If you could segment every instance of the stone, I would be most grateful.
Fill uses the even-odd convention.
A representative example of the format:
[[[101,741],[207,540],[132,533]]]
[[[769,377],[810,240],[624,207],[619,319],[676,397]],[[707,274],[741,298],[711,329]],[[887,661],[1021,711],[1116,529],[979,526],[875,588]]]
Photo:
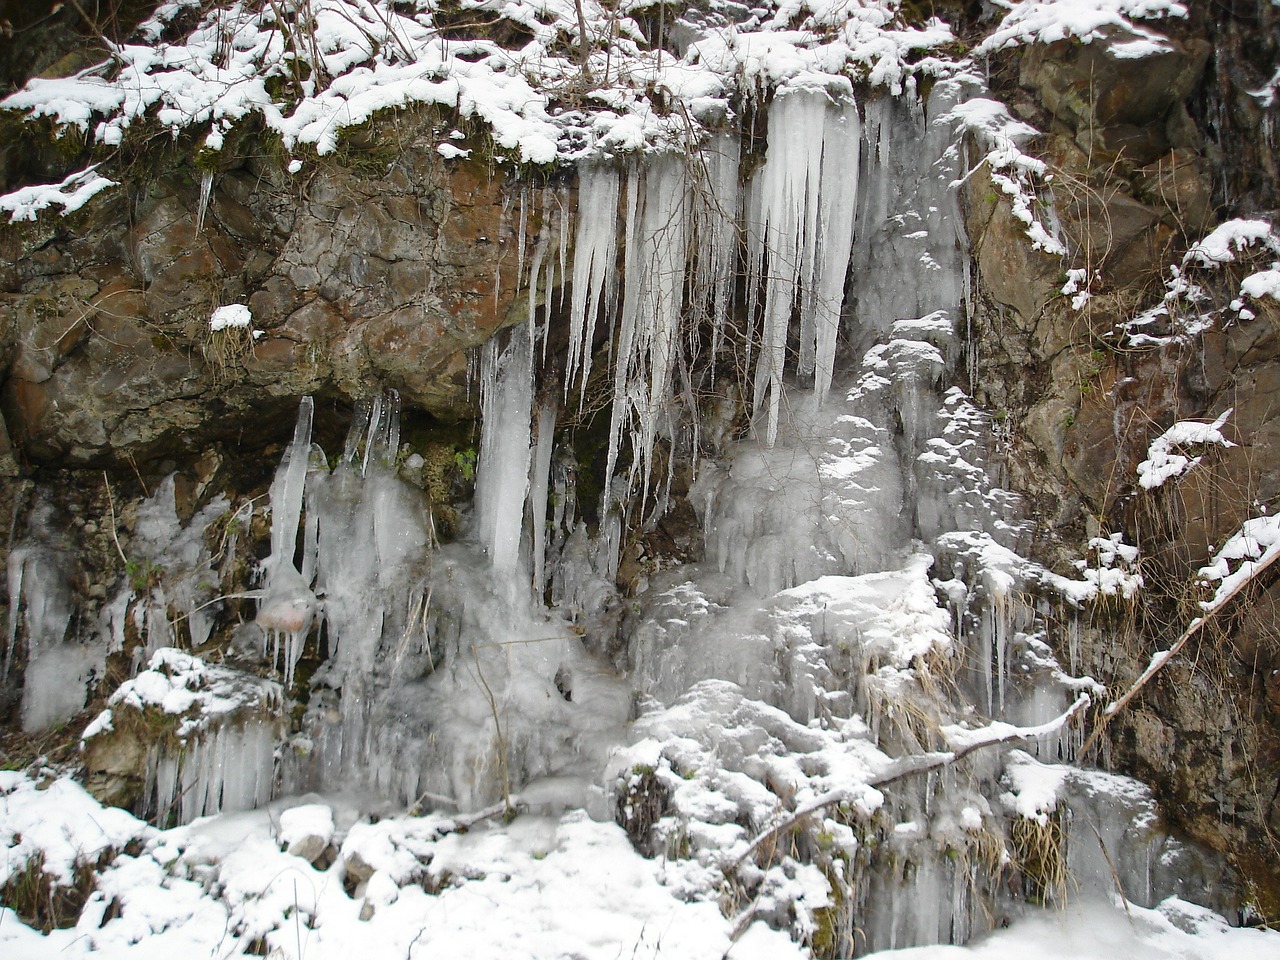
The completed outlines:
[[[1013,216],[1012,207],[1005,195],[994,185],[984,165],[970,179],[966,197],[967,201],[973,253],[983,289],[996,301],[1013,309],[1018,315],[1020,328],[1029,328],[1046,302],[1059,293],[1063,268],[1061,258],[1033,249],[1022,222]]]
[[[353,884],[357,885],[365,883],[373,876],[375,869],[365,861],[358,851],[354,851],[345,855],[343,859],[343,865],[348,884]]]
[[[1165,132],[1165,119],[1196,88],[1212,48],[1205,39],[1167,40],[1165,51],[1140,57],[1124,56],[1125,45],[1140,40],[1135,34],[1119,31],[1087,44],[1068,39],[1048,44],[1030,44],[1020,64],[1020,84],[1034,91],[1049,112],[1086,138],[1086,143],[1117,153],[1123,151],[1135,162],[1146,163],[1170,149]]]
[[[1211,230],[1215,220],[1212,198],[1212,188],[1207,163],[1193,152],[1186,149],[1176,149],[1136,172],[1135,181],[1139,197],[1145,201],[1166,211],[1166,220],[1190,238],[1201,235]]]

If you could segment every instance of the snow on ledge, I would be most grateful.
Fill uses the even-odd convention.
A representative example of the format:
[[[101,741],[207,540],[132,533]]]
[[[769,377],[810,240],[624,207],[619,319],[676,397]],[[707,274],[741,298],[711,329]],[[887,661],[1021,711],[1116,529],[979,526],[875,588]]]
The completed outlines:
[[[230,328],[249,328],[252,321],[252,315],[248,306],[243,304],[231,304],[217,308],[209,319],[209,328],[211,332],[218,332]]]
[[[1225,603],[1241,586],[1276,560],[1280,552],[1280,514],[1248,519],[1216,554],[1211,562],[1199,571],[1201,582],[1207,586],[1216,582],[1217,586],[1213,597],[1200,605],[1208,613],[1212,613]]]
[[[232,714],[246,707],[263,708],[282,702],[282,693],[278,683],[210,664],[192,655],[173,648],[161,648],[152,656],[148,669],[122,684],[108,700],[108,706],[84,731],[82,743],[113,728],[113,708],[126,707],[141,711],[150,707],[181,718],[175,734],[182,739],[205,728],[212,718]]]
[[[1191,446],[1204,448],[1214,444],[1228,449],[1236,445],[1222,435],[1222,430],[1234,409],[1230,408],[1209,424],[1198,421],[1178,421],[1149,444],[1147,458],[1138,464],[1138,482],[1143,489],[1150,490],[1160,486],[1170,480],[1184,475],[1201,462],[1204,453],[1193,455],[1179,451]]]
[[[72,174],[58,184],[36,185],[24,187],[0,197],[0,210],[9,214],[9,222],[35,221],[40,212],[50,207],[60,207],[63,215],[77,211],[104,189],[117,185],[117,182],[96,174],[97,164]]]
[[[1006,0],[997,0],[996,4],[1009,10],[999,26],[976,49],[980,55],[1031,43],[1047,44],[1068,39],[1089,43],[1119,34],[1133,37],[1112,51],[1119,57],[1128,59],[1164,53],[1171,49],[1167,39],[1135,24],[1133,20],[1156,20],[1170,17],[1184,19],[1188,16],[1188,6],[1176,0],[1023,0],[1011,3]]]

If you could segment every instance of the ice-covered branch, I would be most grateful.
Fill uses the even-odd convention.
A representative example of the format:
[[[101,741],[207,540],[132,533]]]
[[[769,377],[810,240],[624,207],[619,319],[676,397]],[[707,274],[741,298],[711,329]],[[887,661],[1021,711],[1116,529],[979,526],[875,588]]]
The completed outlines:
[[[938,751],[900,758],[867,782],[856,784],[858,792],[868,786],[879,788],[904,779],[951,765],[978,750],[988,747],[1036,739],[1056,733],[1092,702],[1089,695],[1082,692],[1066,711],[1046,723],[1031,727],[1020,727],[1004,722],[997,722],[972,730],[956,726],[943,727],[941,732],[953,749],[946,751]],[[839,787],[820,795],[798,807],[791,815],[755,837],[744,851],[725,866],[730,870],[752,856],[758,849],[820,810],[850,800],[855,792],[853,787]]]

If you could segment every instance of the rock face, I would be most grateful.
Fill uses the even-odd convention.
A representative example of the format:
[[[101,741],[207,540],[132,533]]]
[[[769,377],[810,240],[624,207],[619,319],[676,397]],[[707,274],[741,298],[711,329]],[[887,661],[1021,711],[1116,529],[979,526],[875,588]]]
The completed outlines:
[[[0,308],[5,363],[4,416],[29,462],[100,463],[128,452],[139,460],[176,449],[197,433],[226,437],[260,422],[260,412],[292,404],[305,393],[336,393],[351,399],[397,388],[409,405],[452,420],[468,414],[465,352],[514,319],[520,201],[483,162],[446,163],[433,149],[443,121],[426,111],[401,115],[372,134],[352,133],[337,156],[293,177],[271,159],[251,157],[205,172],[179,164],[131,184],[73,224],[69,234],[29,230],[8,238],[12,268]],[[217,307],[231,302],[249,305],[254,330],[211,331],[208,320]],[[207,208],[201,209],[202,178],[211,186]],[[538,217],[531,211],[524,226],[536,236]]]
[[[1029,46],[1007,70],[1018,79],[1003,94],[1047,133],[1036,152],[1048,163],[1066,259],[1033,250],[1008,202],[976,175],[966,186],[967,215],[980,289],[977,311],[979,398],[1009,415],[1011,483],[1038,503],[1047,554],[1094,534],[1122,531],[1143,550],[1147,588],[1142,608],[1096,613],[1082,635],[1080,669],[1122,690],[1136,680],[1152,651],[1164,648],[1200,612],[1197,570],[1246,517],[1273,510],[1280,499],[1277,304],[1269,299],[1250,300],[1248,317],[1228,310],[1248,269],[1234,267],[1204,279],[1204,309],[1224,318],[1205,329],[1156,341],[1129,340],[1122,325],[1156,303],[1188,246],[1227,216],[1274,217],[1274,161],[1258,157],[1245,172],[1220,153],[1224,141],[1248,157],[1266,138],[1277,109],[1248,94],[1268,80],[1258,61],[1276,49],[1276,16],[1236,13],[1213,25],[1196,22],[1160,56],[1134,61],[1123,56],[1125,36],[1087,44],[1064,42]],[[1154,783],[1175,826],[1231,856],[1253,880],[1263,914],[1280,907],[1280,873],[1269,837],[1280,825],[1280,715],[1272,695],[1280,669],[1280,638],[1274,614],[1280,587],[1261,583],[1238,613],[1206,632],[1196,655],[1157,678],[1113,724],[1103,758]],[[1230,409],[1230,447],[1166,488],[1142,490],[1135,471],[1153,438],[1179,419],[1214,419]],[[1084,270],[1089,296],[1076,301],[1061,292],[1066,268]],[[1240,54],[1243,35],[1259,46],[1251,58]]]
[[[136,177],[63,223],[42,222],[0,232],[0,492],[15,517],[31,513],[31,478],[79,519],[82,570],[71,578],[89,616],[106,616],[104,573],[130,550],[131,518],[111,492],[137,480],[139,500],[158,476],[179,469],[179,510],[223,484],[260,496],[269,482],[262,464],[303,393],[344,406],[390,387],[422,418],[464,424],[476,416],[476,391],[469,386],[468,351],[527,314],[516,294],[541,224],[527,187],[487,162],[483,133],[458,142],[478,159],[446,162],[434,148],[457,118],[416,108],[345,133],[337,152],[290,174],[262,131],[243,129],[211,166],[196,165],[191,143],[155,148]],[[1280,505],[1280,306],[1260,299],[1252,314],[1157,346],[1126,341],[1117,328],[1154,303],[1189,244],[1226,216],[1267,214],[1277,202],[1276,99],[1261,98],[1277,49],[1278,13],[1266,4],[1210,22],[1199,10],[1158,56],[1133,57],[1133,37],[1034,45],[1008,56],[1000,96],[1045,133],[1033,150],[1053,172],[1052,200],[1068,259],[1034,249],[1012,204],[982,167],[965,180],[963,199],[976,283],[972,315],[974,393],[1005,425],[1010,483],[1036,504],[1045,561],[1078,557],[1088,536],[1123,531],[1142,547],[1150,589],[1147,606],[1098,611],[1082,629],[1079,671],[1126,686],[1150,656],[1196,614],[1195,571],[1250,512]],[[1174,825],[1232,856],[1258,883],[1260,910],[1280,916],[1280,859],[1263,838],[1280,831],[1280,589],[1274,583],[1208,633],[1197,661],[1171,667],[1113,726],[1104,759],[1153,782]],[[1134,474],[1152,439],[1177,419],[1216,417],[1230,408],[1233,446],[1166,491],[1140,491]],[[141,794],[149,746],[142,736],[93,739],[84,758],[104,799],[130,804]],[[439,459],[413,468],[469,494],[475,450],[441,445]],[[212,311],[230,303],[250,308],[252,328],[210,329]],[[309,860],[323,857],[329,838],[305,831],[281,841]],[[1081,269],[1089,297],[1075,304],[1063,291],[1065,269]],[[640,547],[631,545],[619,576],[640,580]],[[1225,308],[1240,278],[1229,271],[1212,293]],[[0,182],[17,176],[19,160],[0,153]],[[112,661],[106,667],[109,683],[119,683],[131,665]],[[41,143],[37,160],[55,165],[57,145]],[[263,541],[261,510],[244,521]],[[351,860],[348,874],[367,881],[366,865]],[[670,516],[694,516],[683,500]]]
[[[1147,163],[1155,160],[1182,139],[1184,104],[1198,84],[1211,51],[1210,43],[1202,38],[1168,41],[1161,50],[1148,39],[1118,32],[1106,38],[1083,44],[1067,40],[1030,46],[1021,61],[1021,85],[1034,91],[1045,108],[1058,120],[1071,127],[1086,148],[1125,154],[1132,163]]]

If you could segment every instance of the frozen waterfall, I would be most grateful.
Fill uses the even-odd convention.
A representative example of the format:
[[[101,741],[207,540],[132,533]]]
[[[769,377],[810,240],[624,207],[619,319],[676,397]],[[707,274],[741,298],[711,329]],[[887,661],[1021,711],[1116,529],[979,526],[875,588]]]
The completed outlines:
[[[1170,893],[1210,900],[1217,861],[1168,837],[1141,785],[1074,766],[1079,715],[1101,686],[1060,663],[1077,611],[1065,581],[1025,558],[1031,537],[1018,499],[997,484],[991,419],[962,388],[967,256],[953,185],[965,172],[949,110],[977,89],[974,81],[938,80],[927,95],[857,101],[848,82],[780,89],[769,104],[764,145],[720,133],[690,150],[583,162],[573,222],[561,188],[522,191],[518,215],[520,308],[476,357],[481,415],[474,494],[454,542],[438,543],[429,494],[400,469],[414,451],[393,390],[356,405],[345,445],[333,459],[316,442],[316,403],[305,397],[269,491],[270,547],[229,655],[274,678],[260,681],[170,649],[186,638],[199,653],[226,601],[208,586],[231,568],[202,539],[219,517],[254,513],[220,499],[180,524],[171,479],[145,502],[135,536],[137,557],[168,572],[132,583],[106,610],[89,646],[74,641],[61,553],[34,530],[10,555],[10,619],[4,669],[25,641],[27,713],[33,727],[83,705],[85,677],[140,628],[137,674],[85,740],[178,689],[193,709],[146,757],[145,812],[179,821],[310,792],[458,818],[485,810],[617,820],[639,851],[664,858],[664,881],[682,901],[717,903],[743,928],[759,919],[832,956],[971,938],[1025,905],[1115,892],[1148,907]],[[78,684],[61,703],[55,675],[73,671]]]

